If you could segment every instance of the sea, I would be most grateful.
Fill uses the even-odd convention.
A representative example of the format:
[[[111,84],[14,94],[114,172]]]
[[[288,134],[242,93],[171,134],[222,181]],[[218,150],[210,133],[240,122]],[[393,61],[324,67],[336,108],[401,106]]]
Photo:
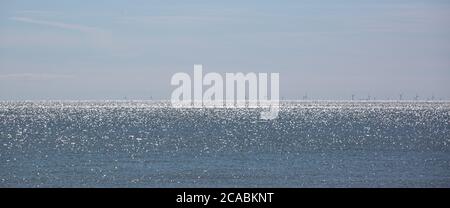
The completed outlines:
[[[0,187],[446,187],[450,187],[450,102],[446,101],[282,101],[278,119],[263,120],[258,117],[263,109],[229,108],[212,109],[172,108],[168,101],[112,101],[0,101]]]

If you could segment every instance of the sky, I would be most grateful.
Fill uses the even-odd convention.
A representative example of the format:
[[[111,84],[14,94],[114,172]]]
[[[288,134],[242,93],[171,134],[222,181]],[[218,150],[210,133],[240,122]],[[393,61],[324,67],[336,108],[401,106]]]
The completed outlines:
[[[178,1],[110,0],[100,1],[14,0],[0,0],[0,100],[62,100],[143,99],[169,99],[175,86],[170,86],[170,77],[177,72],[186,72],[192,75],[194,64],[203,64],[203,72],[280,72],[280,96],[286,99],[300,99],[307,94],[309,99],[350,99],[353,93],[356,98],[397,99],[401,93],[405,99],[417,96],[421,99],[450,99],[450,1],[424,0],[324,0],[266,1],[262,0],[246,1]]]

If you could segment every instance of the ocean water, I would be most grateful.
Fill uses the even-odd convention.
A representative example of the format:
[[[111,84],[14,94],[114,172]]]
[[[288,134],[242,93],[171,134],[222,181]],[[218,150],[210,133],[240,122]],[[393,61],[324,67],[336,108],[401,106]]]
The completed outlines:
[[[278,119],[267,121],[258,119],[260,109],[174,109],[165,101],[82,101],[34,102],[0,102],[0,187],[450,187],[450,102],[348,102],[340,101],[300,102],[284,101]]]

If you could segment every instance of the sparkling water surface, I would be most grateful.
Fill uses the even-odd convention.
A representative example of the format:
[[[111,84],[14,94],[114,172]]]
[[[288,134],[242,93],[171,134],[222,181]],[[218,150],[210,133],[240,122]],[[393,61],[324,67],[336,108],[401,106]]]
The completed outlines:
[[[387,101],[383,102],[343,101],[284,101],[278,119],[267,121],[259,119],[261,109],[173,109],[166,101],[45,101],[15,102],[0,102],[0,187],[450,187],[450,102],[403,102]]]

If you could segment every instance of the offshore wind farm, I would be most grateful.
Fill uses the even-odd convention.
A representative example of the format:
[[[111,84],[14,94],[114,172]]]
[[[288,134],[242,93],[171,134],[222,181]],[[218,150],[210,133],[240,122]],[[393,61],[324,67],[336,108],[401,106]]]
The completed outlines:
[[[348,0],[224,1],[192,0],[187,1],[123,0],[106,1],[2,0],[0,6],[0,187],[279,187],[450,187],[450,20],[450,1],[436,0],[389,0],[367,1]],[[273,196],[279,200],[286,197],[281,194]]]

